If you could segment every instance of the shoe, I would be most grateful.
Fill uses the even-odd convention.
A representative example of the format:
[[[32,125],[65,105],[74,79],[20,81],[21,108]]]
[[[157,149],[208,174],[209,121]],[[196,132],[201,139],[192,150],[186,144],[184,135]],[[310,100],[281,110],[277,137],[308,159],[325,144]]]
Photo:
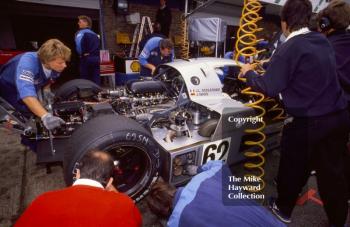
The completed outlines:
[[[270,198],[268,206],[269,206],[269,208],[276,217],[281,221],[288,224],[291,223],[291,218],[285,215],[280,211],[275,202],[276,199],[274,198]]]

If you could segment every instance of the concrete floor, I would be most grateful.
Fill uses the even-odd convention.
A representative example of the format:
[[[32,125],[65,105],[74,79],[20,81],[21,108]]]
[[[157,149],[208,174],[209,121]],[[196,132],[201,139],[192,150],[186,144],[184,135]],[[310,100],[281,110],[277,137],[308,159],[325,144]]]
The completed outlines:
[[[5,129],[0,128],[0,152],[1,156],[0,161],[0,227],[7,227],[12,226],[20,215],[31,202],[35,198],[44,192],[65,187],[63,180],[62,166],[53,166],[51,174],[47,174],[45,166],[39,166],[35,164],[36,160],[35,154],[23,148],[19,141],[19,136]],[[293,223],[288,226],[292,227],[322,227],[328,225],[327,219],[322,207],[313,201],[309,200],[304,205],[295,207],[292,219]],[[275,175],[278,165],[279,153],[277,150],[268,153],[265,169],[266,173],[266,181],[265,198],[276,194],[276,190],[272,181]],[[164,225],[165,220],[159,220],[148,210],[144,201],[141,201],[138,206],[143,216],[143,226],[148,227],[160,227]],[[304,191],[311,189],[317,189],[315,177],[310,177],[308,184]],[[241,164],[233,168],[236,173],[240,175],[243,171]],[[350,224],[350,211],[349,213],[348,224]]]

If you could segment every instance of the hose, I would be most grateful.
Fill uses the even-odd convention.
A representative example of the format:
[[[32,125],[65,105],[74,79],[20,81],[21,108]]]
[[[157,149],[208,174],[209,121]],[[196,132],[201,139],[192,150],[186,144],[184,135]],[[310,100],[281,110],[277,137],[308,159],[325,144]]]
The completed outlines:
[[[257,22],[263,18],[259,16],[259,11],[262,7],[261,3],[257,0],[244,0],[244,4],[240,21],[239,28],[237,32],[237,40],[235,45],[236,55],[234,59],[238,65],[242,64],[238,60],[239,56],[243,56],[252,62],[253,57],[264,51],[258,51],[255,46],[261,40],[258,40],[255,33],[263,30],[257,26]],[[265,159],[263,155],[266,149],[263,144],[266,139],[266,136],[263,131],[266,125],[263,120],[257,128],[248,129],[244,130],[247,135],[253,135],[258,138],[245,141],[244,144],[257,150],[244,152],[244,154],[249,160],[254,159],[254,161],[249,161],[244,164],[244,168],[260,173],[257,175],[251,174],[246,174],[247,177],[257,177],[260,181],[260,190],[249,190],[255,192],[259,192],[263,190],[265,186],[265,183],[263,179],[265,172],[263,167],[265,163]],[[244,104],[248,107],[255,109],[258,113],[257,117],[263,118],[266,112],[265,108],[261,105],[265,97],[262,93],[252,91],[251,87],[247,87],[241,91],[241,94],[252,97],[252,102]],[[246,82],[246,78],[239,78],[241,81]]]
[[[269,97],[268,97],[262,102],[268,103],[266,102],[271,102],[273,106],[268,109],[267,112],[276,112],[276,116],[272,118],[272,121],[278,121],[285,120],[287,118],[285,114],[285,110],[281,107],[281,104],[274,99]]]
[[[181,54],[180,54],[182,59],[188,59],[189,57],[189,49],[188,34],[188,30],[187,19],[184,15],[181,20],[181,38],[182,42],[181,43]]]

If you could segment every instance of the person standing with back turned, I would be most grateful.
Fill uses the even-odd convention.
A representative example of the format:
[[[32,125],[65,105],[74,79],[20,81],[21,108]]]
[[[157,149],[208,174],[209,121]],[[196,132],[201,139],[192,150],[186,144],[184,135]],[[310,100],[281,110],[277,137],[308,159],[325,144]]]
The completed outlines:
[[[100,85],[100,61],[99,56],[100,42],[99,38],[97,34],[91,30],[92,25],[92,21],[90,17],[82,15],[78,17],[78,25],[80,30],[76,33],[75,37],[76,49],[80,59],[80,78],[90,80]]]

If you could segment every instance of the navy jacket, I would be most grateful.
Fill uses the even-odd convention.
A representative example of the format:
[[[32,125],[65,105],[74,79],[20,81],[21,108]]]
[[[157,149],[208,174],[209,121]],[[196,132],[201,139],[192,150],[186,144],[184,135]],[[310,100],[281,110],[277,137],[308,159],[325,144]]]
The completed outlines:
[[[156,15],[156,22],[158,22],[161,26],[161,32],[164,36],[169,37],[170,28],[172,20],[172,16],[170,8],[167,5],[166,7],[162,9],[158,9]]]
[[[337,76],[335,56],[333,49],[326,37],[319,33],[314,32],[295,36],[288,40],[282,45],[278,49],[272,57],[269,65],[265,74],[261,76],[252,71],[246,72],[247,81],[247,85],[258,91],[264,93],[270,97],[276,97],[281,93],[286,110],[291,116],[298,117],[307,117],[320,116],[335,112],[346,108],[347,104]]]
[[[209,227],[249,227],[253,226],[258,227],[281,227],[285,226],[282,222],[278,221],[268,210],[250,199],[233,199],[230,201],[225,201],[229,193],[233,193],[237,194],[237,191],[228,191],[228,177],[232,175],[227,165],[223,165],[223,161],[211,161],[200,167],[202,172],[192,178],[192,180],[183,188],[178,189],[175,196],[174,201],[175,206],[168,222],[168,227],[188,227],[192,226]]]
[[[328,38],[334,49],[335,53],[338,76],[341,86],[345,92],[345,96],[348,102],[350,102],[350,32],[345,30],[341,31],[336,31],[331,33],[328,37]]]
[[[95,33],[91,30],[87,28],[86,29],[82,29],[77,32],[75,37],[76,49],[78,53],[80,56],[84,56],[84,54],[89,54],[89,56],[99,56],[99,45],[100,41],[96,33]]]
[[[143,76],[152,76],[151,74],[151,70],[143,66],[147,64],[153,64],[151,65],[157,66],[161,64],[166,63],[173,61],[174,55],[173,50],[170,55],[166,57],[162,57],[161,55],[160,48],[159,46],[162,39],[161,37],[154,37],[150,39],[149,39],[145,45],[140,55],[139,56],[139,60],[141,67],[140,75]]]

